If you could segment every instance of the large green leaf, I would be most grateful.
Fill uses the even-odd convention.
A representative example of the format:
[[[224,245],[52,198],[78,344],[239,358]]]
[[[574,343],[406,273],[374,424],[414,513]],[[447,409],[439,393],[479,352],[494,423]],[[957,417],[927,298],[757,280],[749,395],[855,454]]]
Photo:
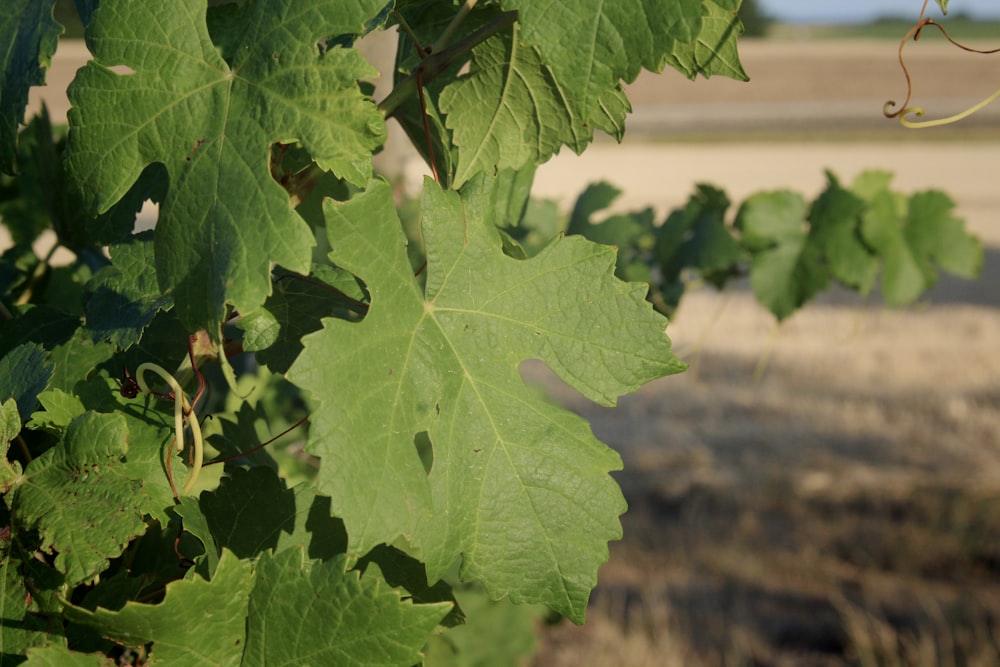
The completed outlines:
[[[384,141],[385,125],[380,113],[358,88],[357,79],[376,74],[355,49],[335,47],[322,51],[318,43],[330,37],[362,33],[365,21],[383,8],[384,0],[343,3],[320,0],[261,2],[247,6],[239,24],[229,28],[222,54],[211,41],[206,23],[206,0],[180,0],[168,3],[123,0],[101,3],[88,26],[88,45],[96,58],[81,69],[70,88],[68,165],[92,208],[103,212],[123,196],[149,163],[163,162],[171,182],[161,209],[156,238],[156,273],[163,290],[172,290],[180,317],[190,329],[206,327],[215,332],[228,302],[243,312],[253,312],[270,292],[270,263],[275,262],[294,270],[307,270],[313,238],[308,227],[290,207],[287,194],[270,174],[269,161],[271,144],[299,142],[320,165],[353,182],[363,183],[369,174],[371,153]],[[129,72],[111,71],[112,66],[125,66]]]
[[[515,601],[541,601],[580,622],[598,565],[607,558],[607,541],[621,536],[618,516],[625,508],[619,489],[607,472],[620,468],[619,456],[594,439],[585,421],[543,401],[525,387],[516,369],[524,359],[541,358],[564,380],[593,400],[608,405],[652,378],[680,371],[684,366],[672,355],[663,320],[643,301],[646,285],[628,284],[613,278],[615,250],[577,237],[559,238],[531,260],[515,260],[503,254],[501,237],[493,224],[494,206],[487,196],[466,199],[425,182],[422,225],[427,247],[426,287],[422,289],[411,271],[389,184],[375,182],[348,203],[326,203],[333,262],[364,279],[371,294],[371,308],[361,324],[327,319],[322,330],[305,338],[305,350],[290,370],[288,378],[311,393],[315,407],[308,449],[322,458],[318,489],[332,497],[333,512],[344,519],[354,557],[403,535],[414,553],[427,564],[429,580],[437,580],[462,555],[464,578],[481,578],[495,598],[508,593]]]
[[[96,629],[103,635],[123,644],[137,646],[152,643],[148,664],[213,666],[240,665],[246,641],[246,620],[249,591],[252,579],[250,562],[237,559],[231,552],[224,551],[211,581],[207,581],[190,570],[186,579],[168,584],[163,602],[154,605],[132,602],[127,604],[119,611],[110,611],[101,608],[91,611],[78,607],[69,607],[66,612],[68,618]]]
[[[62,28],[53,18],[52,11],[56,0],[5,0],[3,9],[0,13],[0,44],[4,45],[0,62],[0,146],[0,171],[13,174],[18,127],[23,119],[30,87],[44,84],[45,72],[55,51]]]
[[[323,562],[308,560],[303,549],[290,549],[273,556],[265,554],[258,563],[249,605],[246,654],[243,664],[247,667],[300,664],[307,655],[309,664],[351,667],[406,667],[420,662],[420,651],[436,626],[452,607],[447,603],[416,605],[401,599],[401,594],[372,575],[359,576],[358,572],[345,572],[343,557]]]
[[[128,450],[128,431],[125,418],[121,414],[105,415],[90,412],[72,420],[60,444],[32,461],[25,469],[23,477],[15,488],[11,509],[20,528],[38,530],[43,551],[56,554],[55,564],[69,583],[77,584],[92,578],[106,568],[108,559],[119,555],[130,540],[145,531],[141,496],[137,494],[142,482],[131,477],[123,460]]]

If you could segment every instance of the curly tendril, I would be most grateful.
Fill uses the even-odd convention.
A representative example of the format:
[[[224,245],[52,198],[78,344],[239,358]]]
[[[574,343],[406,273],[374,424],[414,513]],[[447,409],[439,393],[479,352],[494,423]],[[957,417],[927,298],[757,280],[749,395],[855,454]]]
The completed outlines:
[[[182,452],[184,448],[184,423],[185,417],[192,433],[192,446],[193,456],[192,465],[182,491],[186,494],[190,492],[197,480],[202,467],[203,457],[203,440],[199,420],[178,381],[169,373],[159,365],[151,362],[145,362],[138,367],[135,374],[135,380],[143,394],[153,394],[145,381],[144,375],[146,371],[150,371],[161,377],[170,387],[174,402],[175,441],[178,453]]]
[[[929,0],[925,0],[918,21],[906,34],[901,41],[898,52],[899,61],[906,81],[906,97],[899,109],[893,110],[898,104],[893,100],[888,100],[883,107],[883,114],[888,118],[897,118],[902,126],[913,129],[921,129],[951,124],[967,118],[987,106],[1000,97],[1000,88],[983,100],[963,111],[944,118],[921,121],[910,118],[922,118],[926,113],[924,107],[910,106],[913,90],[913,82],[903,54],[905,46],[912,36],[913,41],[919,40],[924,27],[933,26],[953,45],[967,52],[985,55],[999,53],[1000,49],[984,50],[976,49],[963,44],[952,38],[943,25],[925,16]]]

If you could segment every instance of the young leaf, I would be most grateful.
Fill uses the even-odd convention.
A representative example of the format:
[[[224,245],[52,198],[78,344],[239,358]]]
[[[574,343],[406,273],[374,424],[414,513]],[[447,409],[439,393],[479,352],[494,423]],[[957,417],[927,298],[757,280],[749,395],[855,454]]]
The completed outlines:
[[[707,11],[701,0],[678,0],[667,2],[660,0],[581,0],[572,4],[556,0],[502,0],[501,5],[506,9],[518,9],[523,41],[537,48],[545,64],[551,69],[558,86],[574,115],[581,118],[590,118],[602,96],[615,87],[621,79],[632,83],[642,68],[658,72],[679,43],[691,43],[702,33],[702,21]]]
[[[0,404],[0,453],[3,457],[0,461],[0,495],[6,493],[20,478],[22,474],[22,469],[19,462],[10,460],[7,456],[10,442],[16,438],[20,432],[22,423],[19,416],[16,402],[12,397]]]
[[[308,560],[302,549],[290,549],[275,555],[264,554],[258,562],[249,602],[246,655],[243,664],[249,667],[298,664],[307,655],[312,664],[366,667],[408,667],[420,661],[420,651],[436,626],[452,607],[447,603],[416,605],[402,599],[400,594],[373,575],[360,576],[357,572],[345,572],[344,557],[323,562]]]
[[[50,389],[39,394],[38,399],[44,409],[34,412],[28,424],[29,428],[36,430],[43,430],[61,437],[72,420],[86,412],[86,408],[77,396],[69,394],[59,389]]]
[[[128,450],[128,431],[125,418],[121,414],[105,415],[90,412],[72,420],[61,443],[32,461],[25,469],[23,479],[15,489],[11,508],[17,523],[25,529],[37,529],[42,539],[41,550],[56,554],[55,567],[64,574],[68,583],[77,584],[92,578],[107,567],[108,559],[118,556],[131,539],[145,532],[141,499],[137,492],[142,483],[126,474],[123,460]]]
[[[148,664],[160,663],[167,665],[240,666],[246,640],[246,616],[251,577],[251,564],[238,559],[230,552],[224,551],[211,581],[207,581],[190,570],[185,579],[168,584],[163,602],[153,605],[134,602],[125,605],[119,612],[99,608],[93,612],[73,605],[67,608],[66,615],[69,619],[95,628],[103,635],[126,645],[137,646],[153,643]]]
[[[705,184],[699,184],[684,208],[673,211],[658,231],[655,253],[662,272],[667,294],[674,295],[668,305],[675,307],[684,289],[683,276],[684,269],[694,269],[708,281],[721,288],[729,274],[729,270],[744,258],[744,254],[725,222],[725,216],[731,202],[723,191]]]
[[[948,271],[967,277],[976,276],[982,267],[983,250],[980,242],[965,231],[962,221],[953,216],[954,203],[943,193],[932,191],[917,194],[907,199],[885,188],[875,190],[862,184],[862,191],[868,199],[868,207],[862,218],[861,232],[867,244],[873,248],[884,261],[880,287],[887,304],[894,306],[906,305],[914,301],[937,281],[935,261]]]
[[[3,54],[0,58],[0,151],[0,172],[14,174],[14,166],[18,128],[23,119],[30,87],[44,84],[45,72],[55,51],[62,28],[53,18],[52,11],[56,0],[5,0],[5,6],[0,15],[0,44],[4,45]]]
[[[758,193],[745,200],[738,213],[735,224],[741,231],[743,244],[751,252],[752,260],[750,281],[757,298],[780,320],[789,316],[828,285],[828,276],[819,247],[810,241],[806,219],[806,203],[800,195],[787,191]]]
[[[357,79],[377,74],[354,49],[334,47],[322,53],[317,44],[328,37],[359,34],[366,20],[380,11],[385,0],[368,0],[346,4],[320,0],[262,2],[247,6],[237,32],[242,36],[220,55],[206,28],[206,0],[181,0],[169,3],[125,2],[100,4],[88,27],[88,44],[96,58],[81,69],[70,88],[68,167],[85,192],[89,206],[102,212],[123,196],[148,163],[163,162],[171,184],[161,209],[156,238],[157,275],[163,291],[172,291],[181,319],[189,328],[216,331],[227,302],[246,313],[261,305],[270,289],[270,262],[303,272],[308,268],[313,239],[309,228],[290,207],[287,192],[270,176],[269,157],[272,143],[300,143],[320,165],[353,182],[362,184],[370,173],[371,153],[385,140],[383,117],[358,88]],[[107,68],[126,65],[132,72],[121,74]]]
[[[503,255],[490,201],[444,192],[428,180],[424,190],[422,223],[428,256],[426,289],[422,291],[410,268],[388,183],[375,183],[347,203],[326,202],[333,261],[365,281],[373,301],[362,323],[326,319],[324,329],[305,338],[305,349],[288,373],[291,380],[311,393],[316,408],[310,431],[310,451],[323,459],[317,487],[332,498],[333,511],[345,520],[354,557],[403,535],[427,566],[429,580],[439,579],[461,554],[464,578],[482,578],[494,597],[510,594],[515,601],[541,601],[580,622],[598,565],[607,558],[606,541],[619,538],[623,498],[607,471],[620,468],[620,458],[594,438],[584,420],[542,401],[524,385],[516,370],[524,359],[541,358],[568,383],[595,401],[608,405],[653,378],[682,370],[683,366],[671,353],[663,319],[642,299],[647,287],[613,279],[615,250],[575,237],[557,239],[534,258],[521,261]],[[431,445],[429,474],[416,444],[424,432]]]
[[[810,234],[822,248],[831,277],[866,294],[874,287],[878,271],[878,258],[861,237],[861,218],[868,205],[864,200],[842,187],[832,175],[828,174],[828,187],[813,203],[809,212]]]
[[[520,42],[517,24],[511,32],[498,34],[474,49],[469,72],[444,90],[439,101],[441,111],[447,114],[446,124],[454,133],[453,141],[458,148],[458,160],[451,186],[457,189],[477,173],[492,173],[497,169],[517,169],[547,161],[565,144],[579,154],[593,138],[593,128],[587,126],[567,103],[564,95],[534,48]]]

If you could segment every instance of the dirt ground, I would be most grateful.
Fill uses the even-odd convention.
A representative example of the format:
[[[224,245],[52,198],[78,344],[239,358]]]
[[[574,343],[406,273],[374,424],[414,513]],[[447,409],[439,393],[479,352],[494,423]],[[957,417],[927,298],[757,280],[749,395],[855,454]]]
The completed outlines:
[[[586,626],[548,629],[536,665],[1000,665],[1000,261],[1000,192],[995,165],[1000,148],[1000,116],[994,108],[958,128],[916,134],[881,118],[881,104],[904,93],[894,44],[879,42],[746,42],[741,51],[751,84],[644,76],[629,92],[637,110],[624,146],[600,141],[579,158],[565,152],[539,170],[535,194],[569,203],[589,182],[606,179],[623,189],[621,208],[654,207],[661,215],[682,204],[698,181],[718,184],[736,201],[759,189],[791,188],[813,197],[822,187],[826,167],[846,180],[867,168],[891,170],[900,191],[940,188],[951,194],[969,225],[988,245],[983,279],[972,283],[946,278],[921,305],[897,312],[843,293],[830,293],[778,328],[745,287],[689,294],[668,330],[678,353],[692,365],[686,374],[652,383],[611,411],[588,404],[532,365],[524,373],[545,383],[560,401],[590,418],[596,435],[621,452],[626,467],[619,477],[630,503],[623,541],[613,545]],[[995,89],[998,60],[968,56],[932,43],[913,49],[918,96],[931,115],[952,113]],[[69,48],[54,69],[55,89],[73,73]],[[405,173],[415,182],[422,170],[411,162]],[[65,114],[65,104],[50,98],[55,115]]]

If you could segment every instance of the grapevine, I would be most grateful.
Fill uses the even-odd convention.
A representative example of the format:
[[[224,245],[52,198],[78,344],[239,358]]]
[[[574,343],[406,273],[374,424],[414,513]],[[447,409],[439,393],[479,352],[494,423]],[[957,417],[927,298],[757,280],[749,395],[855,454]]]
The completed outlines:
[[[530,628],[540,606],[581,624],[610,542],[621,537],[625,500],[612,475],[622,463],[580,417],[538,397],[517,372],[524,360],[539,359],[582,396],[607,407],[654,379],[685,370],[664,331],[688,285],[748,276],[760,302],[783,320],[835,282],[866,294],[878,285],[890,306],[913,303],[936,281],[939,269],[972,277],[983,254],[943,192],[899,193],[876,171],[843,185],[833,176],[815,201],[786,191],[757,193],[734,207],[722,190],[705,184],[663,221],[644,211],[602,218],[618,191],[604,183],[587,188],[570,215],[541,215],[530,193],[536,167],[565,148],[580,154],[600,132],[621,140],[631,107],[624,88],[644,70],[746,78],[737,54],[739,0],[581,2],[571,10],[532,0],[419,0],[77,1],[91,56],[69,87],[69,128],[53,127],[45,109],[21,127],[29,87],[42,84],[62,28],[51,18],[55,0],[13,0],[0,9],[0,35],[13,47],[0,56],[0,220],[14,243],[0,255],[0,576],[0,645],[4,659],[40,665],[137,657],[149,664],[336,664],[435,665],[435,653],[469,610],[510,603]],[[416,201],[405,200],[374,169],[371,158],[386,145],[388,121],[399,123],[433,172]],[[396,28],[399,38],[390,94],[374,100],[367,80],[378,75],[355,46],[365,35]],[[136,232],[136,213],[147,200],[159,203],[155,228]],[[180,492],[171,472],[179,454],[189,462]],[[54,238],[53,252],[37,255],[33,243]]]

